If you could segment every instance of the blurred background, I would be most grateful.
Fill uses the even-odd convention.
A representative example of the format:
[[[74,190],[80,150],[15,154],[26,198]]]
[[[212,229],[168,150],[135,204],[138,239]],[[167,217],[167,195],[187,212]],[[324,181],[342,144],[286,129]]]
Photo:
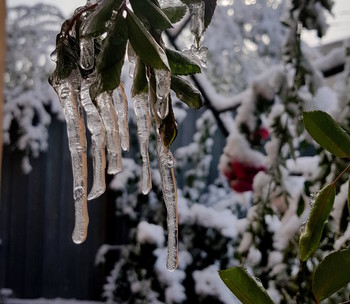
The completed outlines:
[[[71,238],[74,222],[71,163],[64,120],[59,102],[47,79],[55,66],[49,55],[55,48],[55,39],[63,21],[71,15],[76,7],[84,5],[86,1],[63,1],[6,0],[6,34],[6,68],[4,75],[3,145],[0,214],[0,303],[54,303],[62,299],[113,303],[237,303],[216,275],[216,271],[239,262],[243,258],[253,268],[258,267],[264,257],[261,247],[257,251],[241,248],[247,240],[244,230],[249,220],[249,211],[254,199],[253,178],[265,165],[260,163],[260,155],[255,155],[242,170],[255,171],[248,179],[250,184],[233,184],[223,162],[230,148],[228,139],[236,132],[233,125],[243,111],[237,110],[242,102],[262,81],[256,81],[257,76],[271,68],[283,65],[283,48],[288,32],[280,20],[288,9],[288,1],[278,0],[219,0],[214,17],[202,44],[209,48],[208,67],[202,76],[192,79],[204,95],[204,107],[198,111],[190,110],[174,98],[174,109],[179,127],[179,133],[172,148],[176,161],[176,176],[179,188],[180,262],[179,269],[172,274],[165,270],[165,214],[154,156],[154,148],[150,147],[154,180],[153,190],[147,197],[141,194],[139,188],[140,161],[134,113],[130,105],[131,150],[123,155],[124,171],[116,176],[107,176],[108,186],[105,194],[89,203],[90,224],[88,238],[82,245],[75,245]],[[323,19],[316,14],[314,22],[321,24],[323,37],[319,40],[315,30],[303,31],[302,44],[313,65],[322,71],[327,85],[332,88],[341,82],[336,77],[344,71],[345,55],[337,56],[344,48],[344,42],[350,35],[350,1],[336,0],[331,13],[325,11]],[[169,45],[180,50],[190,46],[192,42],[188,26],[181,25],[168,33],[165,39]],[[262,147],[272,131],[264,122],[259,130],[259,143]],[[320,68],[320,62],[331,52],[336,52],[329,60],[335,64]],[[270,283],[263,282],[278,302],[282,297]],[[125,70],[122,79],[127,89],[132,83]],[[4,21],[4,12],[1,11],[0,23]],[[34,301],[40,298],[57,300],[48,300]],[[93,162],[89,159],[89,172]],[[272,72],[262,79],[272,77]],[[33,299],[28,302],[18,299]]]

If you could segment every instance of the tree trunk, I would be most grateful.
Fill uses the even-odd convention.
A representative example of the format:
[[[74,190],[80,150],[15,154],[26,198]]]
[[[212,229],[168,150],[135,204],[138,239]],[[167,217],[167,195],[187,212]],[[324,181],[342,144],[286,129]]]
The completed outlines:
[[[0,185],[1,187],[1,182],[2,154],[2,148],[3,144],[2,133],[3,116],[4,94],[4,81],[5,61],[5,48],[6,50],[5,44],[6,32],[5,28],[6,12],[6,4],[5,0],[0,0]]]

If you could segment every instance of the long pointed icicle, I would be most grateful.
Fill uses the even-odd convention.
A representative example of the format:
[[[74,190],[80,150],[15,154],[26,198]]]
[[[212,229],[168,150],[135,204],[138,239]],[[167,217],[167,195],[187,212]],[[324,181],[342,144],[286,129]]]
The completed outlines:
[[[171,72],[166,70],[155,70],[154,73],[155,73],[156,85],[156,93],[157,99],[155,104],[155,108],[158,116],[162,119],[163,119],[168,115],[169,107],[168,102],[169,104],[169,97],[171,82]]]
[[[142,94],[133,96],[133,101],[136,118],[137,124],[137,130],[139,143],[142,162],[141,188],[143,194],[148,194],[151,189],[152,185],[151,180],[151,173],[149,155],[149,140],[151,124],[150,114],[148,104],[148,96],[147,92]]]
[[[67,124],[67,131],[69,144],[69,148],[71,153],[73,176],[73,193],[75,204],[75,225],[72,237],[73,241],[78,244],[84,242],[87,236],[88,221],[89,222],[87,206],[87,163],[86,142],[84,121],[83,119],[82,110],[79,104],[78,95],[73,84],[73,79],[54,79],[53,86],[59,98]]]
[[[121,148],[119,131],[118,124],[118,119],[113,105],[113,101],[112,94],[104,92],[99,95],[96,98],[97,105],[99,109],[102,120],[106,130],[107,138],[108,165],[107,174],[116,174],[122,171],[123,167],[122,165]]]
[[[101,118],[97,109],[93,103],[90,97],[89,91],[90,83],[90,79],[83,79],[81,85],[81,102],[84,109],[86,113],[87,127],[91,134],[91,142],[93,161],[93,183],[92,187],[88,196],[88,201],[96,198],[103,194],[106,188],[105,177],[105,173],[106,161],[105,157],[106,135],[105,136],[106,131]]]
[[[128,151],[129,149],[129,137],[128,116],[128,107],[127,98],[122,84],[120,84],[120,85],[113,93],[113,97],[115,108],[117,113],[120,138],[121,146],[124,151]]]
[[[156,136],[156,148],[158,160],[158,167],[160,172],[163,197],[165,204],[167,212],[168,243],[167,244],[168,250],[167,261],[166,266],[169,271],[173,271],[177,268],[178,258],[178,224],[177,201],[177,189],[174,171],[174,161],[173,156],[171,152],[168,148],[164,146],[161,136],[157,127]]]

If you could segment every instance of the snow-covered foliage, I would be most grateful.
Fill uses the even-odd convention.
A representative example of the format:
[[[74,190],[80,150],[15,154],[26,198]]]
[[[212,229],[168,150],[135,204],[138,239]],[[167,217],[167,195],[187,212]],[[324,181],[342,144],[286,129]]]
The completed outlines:
[[[239,1],[221,1],[222,6],[218,8],[211,27],[206,33],[206,40],[212,53],[209,62],[209,77],[221,92],[233,92],[239,88],[244,90],[235,96],[223,97],[213,90],[209,82],[203,78],[199,80],[211,101],[229,133],[218,167],[221,175],[214,184],[207,185],[215,125],[213,118],[209,112],[205,112],[197,122],[197,129],[191,144],[176,151],[177,173],[185,178],[183,189],[178,191],[179,225],[179,269],[172,274],[167,272],[160,261],[165,259],[165,249],[159,233],[164,226],[165,214],[158,206],[160,191],[155,187],[148,197],[142,196],[133,183],[139,182],[137,172],[140,165],[133,161],[134,176],[128,176],[129,180],[127,187],[118,187],[117,214],[130,226],[130,243],[121,249],[121,258],[108,278],[104,294],[108,302],[133,303],[239,303],[224,287],[217,276],[217,270],[243,264],[251,274],[258,277],[275,303],[314,303],[311,285],[313,268],[329,253],[344,247],[350,240],[346,203],[347,184],[345,180],[339,180],[341,190],[337,196],[335,206],[318,250],[307,263],[301,263],[298,257],[298,244],[300,233],[308,217],[315,193],[327,182],[331,181],[345,165],[340,161],[334,162],[331,155],[321,150],[304,130],[301,119],[302,110],[321,109],[329,112],[349,129],[348,111],[349,65],[344,48],[323,56],[318,52],[309,50],[300,40],[300,30],[302,26],[319,30],[320,35],[325,32],[324,11],[330,9],[331,3],[327,1],[317,1],[301,4],[295,1],[287,3],[284,20],[285,27],[277,26],[284,1],[270,2],[245,1],[240,12]],[[227,69],[228,73],[235,73],[227,56],[244,58],[244,51],[238,56],[229,39],[230,35],[242,47],[239,39],[243,36],[233,24],[232,18],[242,17],[243,27],[251,19],[245,17],[249,9],[255,9],[249,3],[263,9],[258,15],[271,9],[277,15],[270,16],[265,28],[257,23],[254,35],[259,36],[265,30],[275,38],[275,52],[266,53],[275,64],[266,69],[266,58],[255,58],[264,68],[263,73],[253,61],[243,63],[244,68],[251,69],[250,64],[259,70],[260,75],[254,76],[241,73],[237,82],[232,78],[229,90],[221,71],[215,77],[210,65],[216,62],[213,69]],[[334,86],[330,86],[322,74],[345,61],[345,71],[338,75]],[[329,303],[338,303],[346,298],[344,290],[328,299]],[[140,238],[140,221],[145,227],[144,235]],[[265,38],[260,41],[253,39],[255,46],[264,43]],[[264,56],[261,46],[254,50]],[[279,60],[279,50],[283,50],[283,60]],[[282,48],[283,32],[286,38]],[[154,175],[154,185],[159,185]]]
[[[5,85],[5,98],[3,126],[4,143],[12,146],[19,150],[24,152],[23,165],[24,171],[28,173],[31,169],[28,156],[38,157],[39,153],[46,150],[48,146],[48,128],[52,119],[52,114],[62,117],[59,104],[47,82],[48,76],[53,67],[48,55],[54,50],[55,37],[63,20],[61,12],[53,6],[40,4],[33,7],[21,6],[9,9],[7,13],[7,43]]]

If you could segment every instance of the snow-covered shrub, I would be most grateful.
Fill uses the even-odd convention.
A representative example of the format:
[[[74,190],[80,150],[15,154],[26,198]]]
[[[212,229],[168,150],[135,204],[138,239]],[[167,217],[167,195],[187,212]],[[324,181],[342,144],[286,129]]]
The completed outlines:
[[[46,150],[48,146],[48,130],[53,114],[60,116],[61,110],[53,91],[48,84],[48,76],[53,67],[48,55],[54,50],[54,38],[59,30],[63,19],[61,12],[53,6],[39,4],[33,7],[21,6],[9,9],[7,13],[7,44],[5,82],[5,98],[3,124],[4,143],[24,152],[23,168],[28,174],[31,169],[28,156],[38,157],[39,153]]]

